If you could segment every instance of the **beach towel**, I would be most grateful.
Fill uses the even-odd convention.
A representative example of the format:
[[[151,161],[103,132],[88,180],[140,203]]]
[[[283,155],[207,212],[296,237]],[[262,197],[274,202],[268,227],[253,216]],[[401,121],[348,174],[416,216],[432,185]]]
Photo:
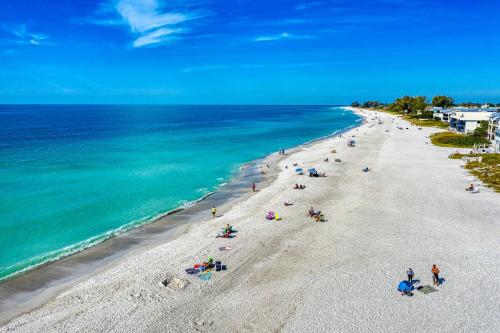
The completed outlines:
[[[198,274],[199,272],[199,270],[194,268],[189,268],[185,270],[187,274],[193,275],[194,274]]]
[[[206,281],[210,280],[212,276],[212,272],[207,271],[202,273],[201,273],[197,276],[201,279],[205,281]]]
[[[233,248],[230,246],[222,246],[224,247],[219,247],[219,250],[222,251],[226,250],[230,250]]]
[[[425,295],[429,294],[433,292],[435,292],[439,291],[430,285],[424,285],[426,286],[421,286],[417,288],[417,290]]]

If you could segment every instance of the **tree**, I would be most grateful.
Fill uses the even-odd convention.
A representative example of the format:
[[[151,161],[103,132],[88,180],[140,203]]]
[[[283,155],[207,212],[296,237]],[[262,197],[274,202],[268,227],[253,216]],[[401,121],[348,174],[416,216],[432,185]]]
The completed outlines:
[[[390,107],[392,111],[400,112],[415,113],[418,111],[424,111],[427,106],[427,97],[423,96],[412,97],[410,96],[402,96],[404,97],[397,98],[394,102]]]
[[[432,104],[435,108],[436,107],[448,108],[454,105],[454,100],[452,97],[444,96],[434,96],[432,100]]]
[[[382,105],[381,104],[381,103],[377,101],[367,101],[365,102],[364,102],[362,106],[365,108],[376,108]]]
[[[360,105],[360,103],[356,101],[352,102],[351,106],[354,107],[359,107]]]
[[[488,128],[488,121],[481,121],[478,127],[474,130],[474,134],[473,135],[477,137],[483,137],[483,138],[487,136]]]
[[[465,107],[479,107],[482,105],[478,103],[468,102],[462,102],[464,103],[460,103],[459,105]]]
[[[418,96],[413,98],[412,105],[413,111],[424,111],[428,105],[427,98],[426,96]]]

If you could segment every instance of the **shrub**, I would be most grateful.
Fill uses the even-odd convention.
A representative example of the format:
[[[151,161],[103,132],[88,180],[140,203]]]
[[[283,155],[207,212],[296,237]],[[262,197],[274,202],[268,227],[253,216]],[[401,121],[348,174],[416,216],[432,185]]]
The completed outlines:
[[[485,138],[480,136],[472,135],[467,135],[459,134],[448,132],[442,132],[436,133],[431,135],[431,141],[434,145],[446,147],[467,148],[472,148],[476,144],[489,144],[489,141]]]

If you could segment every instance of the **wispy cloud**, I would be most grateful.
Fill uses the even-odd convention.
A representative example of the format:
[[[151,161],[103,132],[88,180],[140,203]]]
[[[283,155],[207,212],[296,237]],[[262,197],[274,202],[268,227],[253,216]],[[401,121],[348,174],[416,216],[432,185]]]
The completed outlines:
[[[324,1],[308,1],[310,2],[306,2],[296,5],[295,8],[297,10],[305,10],[314,7],[320,6],[324,4],[326,2]]]
[[[16,24],[12,25],[8,24],[2,24],[1,27],[4,31],[8,32],[13,38],[9,40],[13,43],[27,45],[34,45],[36,46],[41,45],[45,45],[49,44],[48,40],[49,36],[45,34],[38,33],[34,33],[28,30],[28,27],[24,24]]]
[[[108,0],[101,4],[94,17],[86,19],[85,22],[88,23],[106,26],[128,26],[134,39],[132,46],[136,48],[147,46],[158,46],[172,41],[178,38],[189,30],[187,23],[200,18],[206,15],[204,12],[186,7],[184,9],[177,7],[168,7],[166,1],[160,0]]]
[[[253,39],[256,42],[267,42],[280,40],[291,39],[311,39],[315,37],[308,35],[295,35],[287,32],[283,32],[283,33],[272,35],[259,36]]]

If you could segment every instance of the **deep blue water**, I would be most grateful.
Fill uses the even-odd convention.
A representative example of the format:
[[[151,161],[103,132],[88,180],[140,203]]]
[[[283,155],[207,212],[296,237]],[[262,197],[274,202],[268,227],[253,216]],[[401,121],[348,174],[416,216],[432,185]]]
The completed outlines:
[[[288,148],[354,126],[361,119],[349,111],[337,107],[323,106],[51,106],[4,106],[0,110],[0,279],[50,260],[64,256],[101,241],[109,236],[141,224],[160,214],[197,199],[228,181],[241,164],[262,157],[281,148]]]

